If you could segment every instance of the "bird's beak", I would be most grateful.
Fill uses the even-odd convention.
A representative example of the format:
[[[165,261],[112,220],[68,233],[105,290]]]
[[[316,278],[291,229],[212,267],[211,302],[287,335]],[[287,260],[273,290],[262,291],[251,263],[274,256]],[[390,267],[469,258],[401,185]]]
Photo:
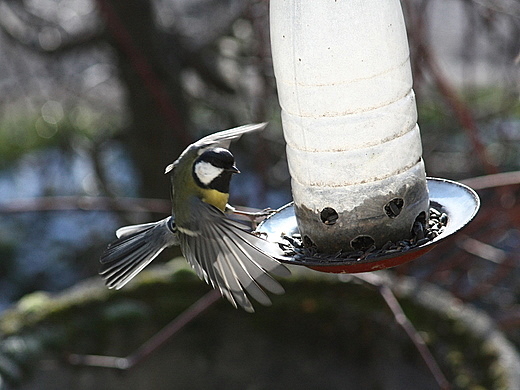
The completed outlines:
[[[225,169],[229,172],[237,174],[240,173],[240,172],[234,164],[231,168]]]

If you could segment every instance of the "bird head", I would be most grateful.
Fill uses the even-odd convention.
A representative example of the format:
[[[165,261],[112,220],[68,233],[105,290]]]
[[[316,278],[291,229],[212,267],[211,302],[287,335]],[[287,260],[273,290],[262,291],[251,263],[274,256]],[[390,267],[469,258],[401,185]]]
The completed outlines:
[[[192,176],[199,187],[213,189],[225,193],[229,193],[229,185],[232,175],[239,172],[235,165],[234,157],[229,150],[222,148],[212,148],[203,152],[195,161],[193,165]]]

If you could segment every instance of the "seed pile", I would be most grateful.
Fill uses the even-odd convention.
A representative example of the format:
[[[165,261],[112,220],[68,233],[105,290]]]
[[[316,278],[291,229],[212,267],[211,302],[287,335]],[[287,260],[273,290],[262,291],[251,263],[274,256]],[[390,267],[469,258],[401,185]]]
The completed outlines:
[[[389,255],[407,251],[425,244],[434,239],[442,233],[448,221],[448,215],[432,207],[429,210],[429,218],[428,222],[416,220],[411,231],[413,237],[396,242],[389,241],[380,248],[378,248],[374,245],[364,250],[343,252],[342,250],[334,254],[324,253],[319,253],[316,248],[312,246],[308,247],[304,245],[300,234],[295,234],[291,236],[284,236],[284,241],[279,244],[285,255],[302,262],[307,261],[329,263],[337,262],[370,260]]]

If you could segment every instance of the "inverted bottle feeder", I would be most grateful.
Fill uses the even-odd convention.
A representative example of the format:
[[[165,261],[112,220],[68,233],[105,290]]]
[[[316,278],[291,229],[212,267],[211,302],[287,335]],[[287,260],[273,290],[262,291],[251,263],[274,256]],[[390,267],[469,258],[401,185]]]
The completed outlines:
[[[257,228],[272,241],[279,242],[288,256],[286,263],[304,265],[325,272],[363,272],[392,267],[414,259],[432,248],[436,243],[458,231],[473,218],[479,207],[478,197],[471,189],[458,183],[440,179],[427,179],[424,167],[405,25],[399,0],[335,1],[270,0],[270,12],[272,55],[280,105],[294,202],[284,207]]]

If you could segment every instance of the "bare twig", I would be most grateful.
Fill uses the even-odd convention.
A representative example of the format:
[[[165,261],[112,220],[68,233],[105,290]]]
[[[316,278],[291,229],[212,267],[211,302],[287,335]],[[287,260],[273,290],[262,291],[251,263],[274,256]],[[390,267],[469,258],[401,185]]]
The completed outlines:
[[[515,0],[472,0],[473,2],[489,9],[491,9],[497,12],[503,13],[517,18],[520,17],[520,4]]]
[[[142,362],[163,345],[173,336],[191,322],[203,313],[212,305],[219,300],[220,294],[218,290],[212,290],[203,296],[151,338],[147,341],[131,354],[126,357],[122,357],[95,355],[89,355],[69,354],[68,359],[69,363],[73,365],[97,367],[115,368],[121,370],[128,370]]]
[[[354,276],[377,288],[393,314],[396,322],[406,333],[415,346],[421,356],[441,389],[448,390],[452,387],[442,372],[436,360],[428,348],[424,340],[408,318],[404,312],[396,297],[386,283],[384,283],[383,279],[373,273],[369,273],[365,274],[358,274]]]
[[[0,203],[0,214],[5,214],[29,212],[60,211],[68,211],[72,210],[85,211],[117,211],[140,212],[167,213],[171,213],[171,201],[161,199],[139,198],[120,198],[102,197],[80,196],[58,196],[56,197],[43,197],[20,199],[16,199],[9,201]]]
[[[498,264],[503,264],[508,257],[507,252],[503,250],[468,236],[461,236],[462,240],[457,241],[457,245],[462,249],[478,257],[492,262]]]
[[[455,90],[443,73],[435,57],[432,53],[429,45],[424,44],[422,47],[422,54],[429,71],[432,76],[439,91],[449,105],[461,126],[466,132],[475,151],[486,172],[490,174],[495,174],[499,173],[497,166],[491,162],[484,144],[480,138],[478,132],[478,128],[470,108],[460,99]]]
[[[476,177],[463,180],[461,182],[465,184],[476,190],[479,190],[491,188],[495,188],[505,186],[509,186],[520,185],[520,171],[513,171],[511,172],[504,172],[495,174]]]
[[[73,50],[89,48],[99,44],[104,38],[101,30],[96,28],[80,31],[72,35],[66,33],[62,26],[45,19],[31,12],[20,2],[8,2],[1,2],[0,9],[0,30],[4,36],[18,45],[29,49],[40,54],[56,56],[66,54]],[[52,47],[43,47],[38,38],[39,34],[44,27],[50,27],[60,31],[62,39],[59,45]]]

